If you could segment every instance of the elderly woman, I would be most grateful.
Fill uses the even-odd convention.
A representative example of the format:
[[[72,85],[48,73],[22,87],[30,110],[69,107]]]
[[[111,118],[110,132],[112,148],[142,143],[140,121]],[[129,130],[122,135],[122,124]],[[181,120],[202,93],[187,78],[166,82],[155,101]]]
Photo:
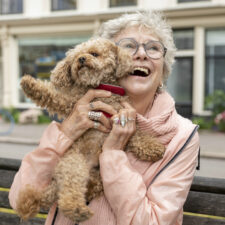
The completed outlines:
[[[109,134],[103,145],[101,154],[99,159],[101,176],[104,188],[104,195],[91,201],[89,205],[94,214],[90,219],[81,223],[83,225],[157,225],[182,225],[183,206],[193,179],[197,162],[199,139],[196,126],[176,113],[174,99],[163,89],[163,85],[167,79],[174,61],[175,48],[170,27],[160,13],[148,12],[125,15],[104,23],[100,29],[98,35],[104,38],[113,40],[116,44],[125,49],[132,55],[134,72],[119,82],[129,96],[132,104],[123,103],[124,108],[118,112],[109,106],[100,101],[95,101],[95,97],[105,97],[110,96],[109,92],[101,90],[91,90],[78,102],[70,116],[60,124],[53,122],[44,133],[38,148],[26,156],[12,186],[9,197],[12,206],[16,209],[16,199],[23,184],[31,182],[40,189],[46,185],[51,177],[52,172],[60,157],[68,148],[72,142],[79,138],[86,130],[93,127]],[[123,151],[125,145],[135,130],[136,123],[144,131],[154,136],[166,146],[166,152],[163,158],[155,163],[140,161],[131,154]],[[50,211],[45,224],[66,225],[72,225],[73,222],[64,217],[54,204]],[[88,112],[94,109],[104,111],[114,115],[111,121],[102,115],[100,119],[100,125],[96,127],[95,122],[88,117]]]

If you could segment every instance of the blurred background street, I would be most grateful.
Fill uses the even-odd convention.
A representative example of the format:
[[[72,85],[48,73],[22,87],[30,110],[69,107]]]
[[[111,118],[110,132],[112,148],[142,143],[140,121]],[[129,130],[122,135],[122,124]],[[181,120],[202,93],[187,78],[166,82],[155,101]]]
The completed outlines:
[[[225,178],[225,134],[220,132],[204,131],[200,130],[201,155],[200,166],[200,171],[196,171],[196,175],[199,176],[211,177],[220,178]],[[41,136],[47,125],[34,125],[30,124],[24,125],[19,125],[17,124],[14,128],[13,132],[8,136],[0,136],[0,158],[7,158],[22,159],[26,153],[30,152],[36,148],[39,142]]]
[[[225,66],[225,0],[123,0],[20,0],[0,0],[0,120],[2,109],[8,109],[17,123],[10,136],[1,136],[1,130],[4,125],[0,123],[0,157],[17,158],[21,159],[28,152],[36,147],[46,125],[18,125],[20,114],[26,112],[37,116],[39,112],[35,112],[36,107],[34,103],[25,96],[20,86],[20,82],[24,74],[29,74],[36,79],[49,80],[52,69],[64,58],[67,51],[77,45],[91,38],[98,30],[102,23],[126,13],[142,12],[146,10],[157,10],[162,11],[172,28],[174,43],[177,48],[174,65],[166,83],[166,88],[175,100],[178,113],[190,119],[201,127],[200,133],[201,149],[201,170],[196,173],[197,175],[218,177],[225,177]],[[50,120],[43,114],[38,123]]]

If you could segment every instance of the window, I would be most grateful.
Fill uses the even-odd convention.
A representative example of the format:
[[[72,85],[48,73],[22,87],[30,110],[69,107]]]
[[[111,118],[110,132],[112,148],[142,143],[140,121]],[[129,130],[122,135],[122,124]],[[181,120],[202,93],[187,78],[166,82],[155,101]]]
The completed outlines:
[[[192,92],[193,62],[193,57],[183,57],[181,58],[176,58],[176,61],[173,67],[172,73],[169,78],[167,82],[167,86],[170,94],[174,97],[176,104],[176,106],[178,113],[185,117],[191,117],[192,113]]]
[[[172,72],[168,79],[167,83],[167,87],[169,92],[174,98],[176,103],[177,111],[185,117],[191,117],[192,111],[192,94],[193,68],[193,64],[194,34],[193,29],[183,29],[179,30],[174,30],[173,34],[176,47],[177,47],[178,51],[175,64],[174,64]]]
[[[193,43],[193,30],[191,29],[186,29],[182,30],[174,30],[173,34],[174,38],[175,46],[176,44],[177,49],[181,50],[185,50],[192,49],[194,48]]]
[[[136,6],[137,4],[137,0],[110,0],[110,7],[114,7],[129,6]]]
[[[0,108],[3,102],[3,78],[2,63],[2,49],[0,44]]]
[[[216,29],[206,30],[206,69],[205,90],[205,94],[206,96],[213,93],[215,90],[219,89],[225,91],[225,28],[221,29]]]
[[[77,4],[76,0],[51,0],[52,6],[52,11],[67,10],[72,10],[76,9],[77,6],[75,5]]]
[[[0,0],[0,13],[3,14],[19,14],[23,12],[23,0]]]
[[[23,38],[19,39],[19,59],[20,79],[25,74],[29,74],[36,78],[45,79],[49,79],[50,75],[50,71],[56,66],[56,63],[65,57],[65,52],[69,49],[74,47],[75,45],[87,40],[87,37],[54,37],[42,38]],[[19,90],[19,103],[26,102],[30,102],[30,100],[23,94],[22,90]]]
[[[177,103],[186,103],[191,104],[192,100],[192,83],[193,63],[193,58],[191,57],[182,57],[180,58],[176,58],[176,61],[173,67],[172,73],[169,78],[168,81],[167,85],[169,89],[170,94],[175,98]]]
[[[183,3],[196,2],[209,1],[211,0],[178,0],[178,3]]]

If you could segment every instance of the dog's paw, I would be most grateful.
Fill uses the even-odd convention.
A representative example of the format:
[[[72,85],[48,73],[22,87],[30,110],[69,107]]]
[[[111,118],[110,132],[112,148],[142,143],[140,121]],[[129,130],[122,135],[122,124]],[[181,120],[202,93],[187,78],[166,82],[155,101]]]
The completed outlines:
[[[148,147],[146,145],[146,149],[148,148],[148,150],[146,151],[144,151],[144,155],[145,159],[144,160],[155,162],[163,158],[165,152],[165,148],[166,149],[164,145],[160,143],[157,139],[153,138],[150,138],[149,140]]]
[[[26,94],[30,94],[30,93],[34,92],[33,88],[36,82],[36,81],[32,76],[28,75],[24,75],[21,80],[20,84],[23,90]]]
[[[136,157],[141,160],[155,162],[163,158],[165,151],[165,146],[159,142],[156,138],[152,137],[151,137],[147,134],[138,131],[131,139],[129,143],[128,144],[128,151],[129,151],[133,152]]]
[[[86,204],[78,204],[74,205],[67,204],[69,205],[64,205],[62,209],[60,206],[60,210],[63,212],[64,216],[68,218],[76,223],[80,223],[81,222],[89,219],[93,214],[93,213]]]
[[[20,192],[17,201],[17,206],[16,210],[18,214],[21,218],[22,220],[26,220],[33,217],[39,212],[40,208],[41,193],[39,192],[29,185],[27,185],[25,189]]]

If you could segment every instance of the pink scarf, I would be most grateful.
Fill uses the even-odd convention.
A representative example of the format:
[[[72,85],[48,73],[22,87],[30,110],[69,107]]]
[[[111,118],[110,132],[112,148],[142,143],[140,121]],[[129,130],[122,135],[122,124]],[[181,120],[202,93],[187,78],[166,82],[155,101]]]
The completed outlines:
[[[174,100],[167,92],[163,92],[157,96],[153,104],[152,109],[148,112],[146,117],[141,116],[143,115],[138,114],[137,117],[137,121],[139,126],[142,130],[147,132],[151,135],[159,139],[162,144],[167,145],[176,133],[177,127],[178,127],[178,123],[176,119],[177,117],[177,113],[175,109],[175,104]]]

